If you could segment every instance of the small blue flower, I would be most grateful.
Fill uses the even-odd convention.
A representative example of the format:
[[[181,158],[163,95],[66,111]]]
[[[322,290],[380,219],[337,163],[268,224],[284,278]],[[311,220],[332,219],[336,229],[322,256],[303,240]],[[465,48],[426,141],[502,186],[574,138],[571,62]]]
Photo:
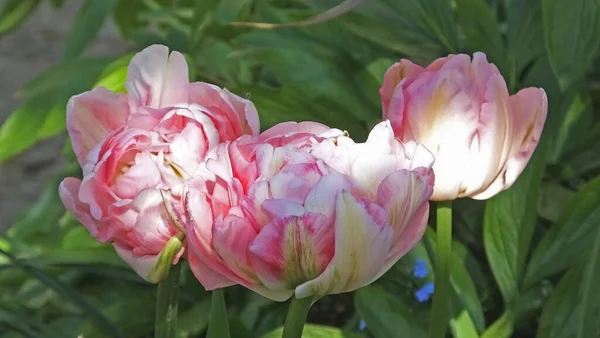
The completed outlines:
[[[415,292],[415,296],[420,303],[422,303],[428,301],[433,293],[434,293],[434,285],[432,282],[428,282]]]
[[[366,322],[362,319],[361,320],[360,318],[358,327],[360,331],[364,331],[365,330],[367,326]]]
[[[429,272],[426,264],[424,260],[420,258],[418,258],[415,263],[415,265],[413,271],[413,275],[418,278],[425,278],[428,274]]]

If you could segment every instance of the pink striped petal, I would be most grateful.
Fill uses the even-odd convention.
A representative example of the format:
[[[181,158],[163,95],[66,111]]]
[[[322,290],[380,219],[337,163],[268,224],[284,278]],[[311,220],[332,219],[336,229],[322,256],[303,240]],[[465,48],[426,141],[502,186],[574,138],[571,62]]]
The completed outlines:
[[[334,237],[332,224],[324,216],[319,214],[310,213],[302,216],[291,216],[276,219],[262,229],[249,248],[252,265],[263,284],[269,289],[282,290],[293,290],[297,285],[317,277],[325,268],[333,256]]]
[[[298,286],[295,292],[296,297],[301,298],[312,296],[318,296],[352,291],[367,284],[379,273],[385,262],[391,243],[393,232],[392,227],[375,223],[368,213],[352,195],[344,191],[336,198],[335,243],[335,253],[331,261],[323,273],[316,278]]]

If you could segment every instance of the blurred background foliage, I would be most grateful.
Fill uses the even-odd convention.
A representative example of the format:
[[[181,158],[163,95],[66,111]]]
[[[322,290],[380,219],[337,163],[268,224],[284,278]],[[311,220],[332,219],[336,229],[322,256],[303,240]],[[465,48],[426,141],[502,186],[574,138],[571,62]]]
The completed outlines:
[[[543,137],[534,157],[513,188],[486,202],[463,199],[455,202],[455,232],[451,277],[452,288],[450,334],[457,338],[537,337],[542,338],[600,337],[600,172],[600,118],[598,114],[600,83],[597,53],[600,42],[600,0],[391,0],[347,1],[361,5],[324,23],[307,26],[267,29],[231,24],[235,22],[289,23],[309,18],[340,4],[339,0],[85,0],[69,32],[62,60],[26,84],[16,94],[22,103],[0,128],[0,163],[65,130],[65,104],[70,96],[99,85],[122,92],[128,62],[133,54],[149,44],[160,43],[187,54],[192,80],[211,82],[251,99],[259,110],[263,129],[283,120],[316,120],[350,132],[359,141],[382,116],[378,91],[386,69],[403,56],[423,65],[449,53],[483,51],[499,67],[513,93],[526,86],[544,87],[549,97],[549,113]],[[47,185],[37,201],[0,239],[0,337],[152,337],[156,286],[145,283],[118,258],[110,246],[98,243],[64,209],[57,195],[57,185],[64,176],[81,175],[68,143],[63,154],[70,160],[65,172]],[[422,242],[376,283],[353,293],[324,297],[311,311],[305,337],[424,337],[429,325],[444,325],[428,322],[431,302],[419,303],[414,292],[433,279],[433,271],[424,278],[416,278],[411,271],[420,258],[431,271],[436,231],[429,229]],[[278,337],[288,304],[272,302],[236,286],[225,290],[233,337]],[[181,337],[204,337],[211,300],[187,269],[182,284],[180,312]],[[131,52],[116,59],[82,57],[108,16],[115,21],[123,37],[132,42]],[[42,1],[47,1],[58,7],[71,0],[7,0],[0,15],[0,36],[17,28]]]

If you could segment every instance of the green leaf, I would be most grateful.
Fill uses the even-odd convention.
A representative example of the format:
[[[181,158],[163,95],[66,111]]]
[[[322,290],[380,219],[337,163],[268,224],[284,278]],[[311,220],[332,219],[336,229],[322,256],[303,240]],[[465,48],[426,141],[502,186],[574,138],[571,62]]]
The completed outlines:
[[[66,44],[63,56],[63,60],[70,60],[80,55],[87,47],[93,43],[106,18],[116,3],[116,0],[87,0],[80,8],[78,13],[71,27],[69,34],[66,39]]]
[[[560,87],[564,90],[586,73],[596,56],[600,42],[600,3],[596,0],[575,0],[571,1],[553,0],[542,0],[543,20],[545,28],[545,43],[552,69],[557,76]]]
[[[514,324],[514,316],[511,311],[506,312],[487,329],[481,337],[482,338],[507,338],[512,337],[513,330]]]
[[[130,53],[123,56],[109,64],[103,71],[94,87],[104,87],[111,91],[116,93],[123,92],[127,92],[124,86],[128,70],[128,66],[131,60],[135,53]]]
[[[463,325],[468,320],[472,321],[472,325],[479,331],[483,331],[485,324],[485,320],[482,307],[473,281],[467,269],[467,249],[459,242],[453,239],[452,246],[452,255],[450,258],[450,281],[455,297],[450,303],[454,313],[452,315],[453,321],[460,320]],[[428,228],[425,235],[423,242],[427,247],[430,257],[434,258],[436,245],[437,235],[432,229]],[[468,317],[460,318],[464,308],[468,313]],[[433,281],[434,274],[432,273],[429,277]]]
[[[181,313],[178,322],[178,328],[179,332],[183,334],[187,337],[195,337],[202,333],[207,328],[209,320],[211,301],[210,299],[205,299],[190,309]]]
[[[479,338],[478,332],[473,323],[467,311],[463,310],[459,315],[454,318],[450,319],[450,325],[452,333],[455,338]]]
[[[559,338],[576,337],[581,310],[579,294],[580,294],[581,280],[583,277],[583,269],[579,267],[569,271],[560,281],[556,289],[544,306],[539,323],[537,338]],[[591,335],[590,338],[598,335]]]
[[[508,6],[507,35],[507,47],[516,62],[516,75],[519,76],[525,67],[537,58],[544,55],[544,41],[541,2],[540,0],[509,0],[507,6]]]
[[[472,52],[479,51],[486,53],[490,61],[496,64],[502,70],[506,70],[504,45],[498,24],[497,19],[483,0],[456,0],[458,20],[465,36],[467,45]]]
[[[393,296],[382,289],[372,285],[359,289],[355,294],[355,304],[358,314],[367,323],[367,328],[375,337],[382,338],[396,338],[400,332],[407,337],[416,338],[425,337],[426,333],[419,327],[415,325],[414,316],[406,306],[401,303]]]
[[[559,219],[545,235],[534,251],[530,260],[524,282],[524,286],[527,287],[553,274],[574,266],[591,253],[600,220],[600,176],[584,185],[566,205]]]
[[[32,12],[37,6],[40,2],[40,0],[9,0],[5,2],[0,15],[0,37],[1,37],[8,32],[14,29],[26,19]]]
[[[591,96],[587,93],[579,93],[574,99],[567,111],[559,129],[558,133],[555,137],[554,148],[552,158],[548,160],[554,163],[559,163],[564,156],[570,154],[574,148],[584,145],[584,136],[593,122],[593,116],[591,106]]]
[[[427,31],[436,38],[440,45],[444,47],[447,52],[456,52],[458,49],[458,41],[456,25],[454,21],[454,12],[451,7],[451,2],[448,0],[409,0],[403,1],[385,0],[386,3],[396,10],[399,14]]]
[[[364,338],[365,336],[361,334],[352,332],[343,331],[336,328],[319,325],[308,324],[304,326],[302,338]],[[283,326],[262,336],[262,338],[281,338],[283,331]]]
[[[86,300],[79,295],[77,291],[73,289],[69,286],[60,282],[50,275],[43,271],[35,267],[30,265],[26,262],[16,258],[12,255],[4,250],[0,250],[0,253],[8,257],[12,263],[18,266],[23,270],[57,293],[60,297],[74,306],[92,321],[98,328],[114,337],[124,337],[118,328],[113,324],[97,309]]]
[[[107,59],[84,59],[55,65],[28,83],[19,91],[18,96],[26,101],[12,113],[0,128],[0,163],[23,151],[36,143],[38,140],[52,136],[63,130],[65,125],[65,107],[69,97],[91,88],[97,77],[107,64]]]
[[[542,139],[527,167],[512,187],[487,201],[484,216],[484,242],[487,258],[506,305],[510,305],[518,295],[525,260],[529,252],[530,242],[536,222],[536,210],[542,175],[545,168],[546,148],[544,139]]]
[[[587,269],[584,277],[582,283],[581,314],[577,338],[583,338],[597,336],[600,331],[600,326],[598,320],[600,316],[600,290],[598,287],[600,284],[600,232],[597,232],[593,252],[587,265]]]

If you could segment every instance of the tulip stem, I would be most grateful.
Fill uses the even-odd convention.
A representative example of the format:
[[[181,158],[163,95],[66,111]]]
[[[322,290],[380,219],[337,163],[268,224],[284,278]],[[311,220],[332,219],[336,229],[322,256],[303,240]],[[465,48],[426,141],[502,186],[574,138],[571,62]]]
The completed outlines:
[[[212,291],[211,307],[208,330],[206,337],[209,338],[230,338],[229,322],[224,298],[224,294],[223,289],[216,289]]]
[[[155,338],[175,338],[177,335],[178,298],[178,293],[181,270],[181,263],[173,266],[170,269],[167,276],[159,283],[156,307],[155,328]]]
[[[445,337],[448,323],[448,313],[447,306],[450,283],[449,279],[452,236],[452,210],[451,201],[445,201],[436,203],[437,243],[435,265],[435,273],[433,303],[431,315],[430,328],[430,338],[441,338]]]
[[[299,299],[294,296],[291,301],[285,321],[283,333],[281,338],[301,338],[305,322],[308,315],[309,310],[312,304],[313,297],[308,297]]]

